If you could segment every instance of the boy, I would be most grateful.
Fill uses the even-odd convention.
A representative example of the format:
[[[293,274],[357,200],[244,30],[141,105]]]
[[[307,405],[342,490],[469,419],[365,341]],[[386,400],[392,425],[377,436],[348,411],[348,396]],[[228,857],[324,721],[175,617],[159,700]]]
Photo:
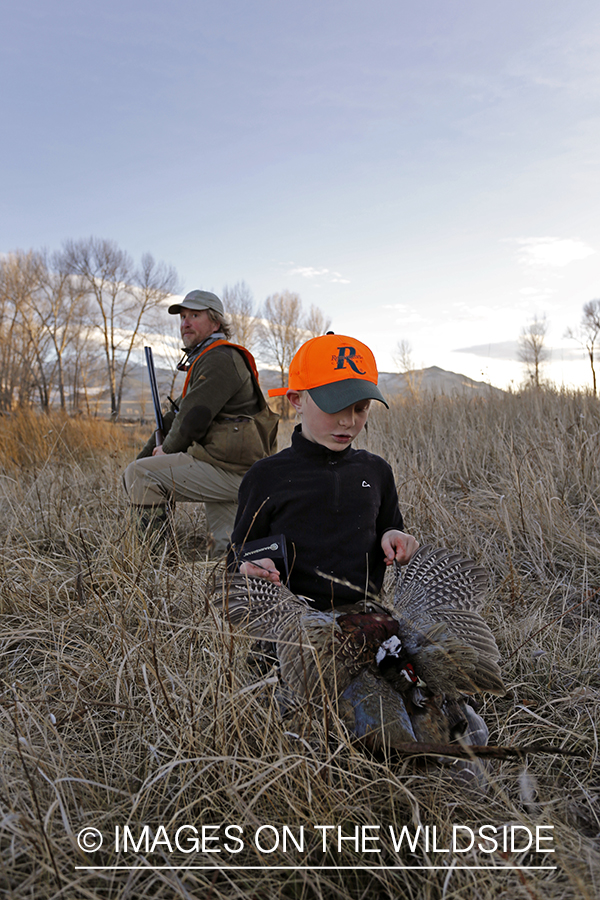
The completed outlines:
[[[289,587],[294,593],[304,595],[318,610],[360,601],[366,594],[377,595],[381,589],[386,565],[407,563],[419,546],[415,538],[404,533],[392,470],[382,458],[363,450],[356,450],[350,445],[366,424],[372,399],[387,404],[377,386],[378,376],[375,360],[370,349],[356,339],[331,333],[308,341],[298,350],[290,366],[288,387],[269,391],[270,396],[285,394],[301,419],[292,436],[292,446],[254,464],[241,482],[237,516],[232,537],[231,559],[244,543],[276,534],[286,535],[290,565]],[[271,558],[241,563],[240,572],[280,583],[280,574]]]

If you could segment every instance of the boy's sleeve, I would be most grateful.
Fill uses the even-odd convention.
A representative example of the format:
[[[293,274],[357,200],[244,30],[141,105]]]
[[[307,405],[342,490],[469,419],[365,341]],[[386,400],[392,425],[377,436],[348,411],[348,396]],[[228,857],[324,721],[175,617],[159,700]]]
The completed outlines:
[[[399,508],[399,502],[395,483],[393,473],[390,466],[382,460],[385,467],[385,473],[382,486],[382,499],[380,508],[376,523],[376,530],[378,538],[381,538],[386,531],[393,530],[403,531],[404,527],[403,518]]]
[[[227,559],[227,566],[230,570],[237,568],[237,559],[233,547],[240,547],[246,542],[269,536],[271,532],[271,508],[270,499],[262,484],[262,479],[259,475],[260,466],[255,464],[246,474],[242,480],[239,490],[238,499],[238,508]]]

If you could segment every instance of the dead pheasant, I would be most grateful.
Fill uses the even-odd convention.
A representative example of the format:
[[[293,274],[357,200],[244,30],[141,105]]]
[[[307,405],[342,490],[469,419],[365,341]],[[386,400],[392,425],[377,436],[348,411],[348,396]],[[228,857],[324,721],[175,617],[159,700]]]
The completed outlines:
[[[370,743],[378,743],[383,729],[388,745],[413,740],[446,743],[454,727],[466,721],[459,702],[462,695],[485,691],[502,695],[505,691],[498,664],[499,654],[494,637],[476,609],[487,581],[484,570],[449,550],[422,547],[414,556],[402,577],[398,571],[393,609],[371,601],[321,612],[283,586],[236,574],[214,600],[232,625],[241,626],[254,637],[275,643],[282,681],[294,695],[321,704],[323,692],[336,703],[340,716],[358,737],[380,736]]]

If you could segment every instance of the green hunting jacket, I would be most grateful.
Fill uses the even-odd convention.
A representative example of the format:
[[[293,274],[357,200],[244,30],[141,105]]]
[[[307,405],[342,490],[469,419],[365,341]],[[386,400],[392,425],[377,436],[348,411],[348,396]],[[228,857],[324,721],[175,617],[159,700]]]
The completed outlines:
[[[193,362],[185,392],[175,401],[179,412],[168,412],[164,417],[165,435],[162,446],[165,453],[187,452],[196,458],[228,471],[243,474],[258,460],[276,451],[277,416],[269,410],[258,384],[253,377],[241,352],[228,345],[221,345],[210,349]],[[151,456],[156,442],[153,435],[138,455],[138,459]],[[205,342],[200,349],[207,347]]]

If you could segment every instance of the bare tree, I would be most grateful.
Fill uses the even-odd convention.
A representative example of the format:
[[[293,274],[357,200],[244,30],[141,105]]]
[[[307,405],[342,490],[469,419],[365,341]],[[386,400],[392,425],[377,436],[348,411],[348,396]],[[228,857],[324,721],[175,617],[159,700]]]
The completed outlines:
[[[405,373],[415,369],[412,355],[412,346],[409,340],[403,338],[397,342],[396,346],[392,352],[392,356],[399,372]]]
[[[286,290],[267,297],[261,311],[262,324],[261,335],[261,347],[268,360],[276,365],[280,371],[281,387],[285,385],[287,372],[292,359],[305,337],[305,332],[303,326],[303,314],[301,300],[298,294]]]
[[[267,297],[261,310],[260,347],[265,359],[279,369],[281,387],[285,386],[288,369],[295,353],[306,338],[306,333],[303,327],[303,314],[301,300],[298,294],[285,290]],[[285,415],[286,405],[282,397],[281,404],[281,412]]]
[[[100,318],[97,326],[100,332],[107,373],[112,418],[118,418],[117,393],[117,382],[122,372],[119,362],[123,319],[128,320],[132,311],[133,303],[130,286],[133,276],[133,263],[130,257],[112,241],[91,238],[87,240],[67,241],[63,250],[65,266],[70,273],[79,277],[86,286],[87,292],[95,301]]]
[[[15,300],[15,282],[18,282],[19,271],[15,258],[16,254],[12,253],[0,258],[0,410],[9,411],[13,406],[18,383],[21,376],[21,360],[18,348],[21,331],[17,304]]]
[[[10,257],[0,258],[0,410],[8,411],[12,408],[17,384],[19,379],[20,361],[16,346],[17,333],[19,329],[17,308],[13,301]]]
[[[32,255],[32,260],[36,274],[36,290],[29,295],[27,305],[29,327],[35,332],[35,344],[41,344],[45,354],[43,358],[38,354],[36,358],[41,373],[44,362],[52,363],[52,385],[43,384],[45,400],[42,404],[42,408],[47,408],[50,401],[50,387],[58,389],[60,409],[66,411],[65,355],[76,340],[75,330],[79,329],[81,304],[85,302],[85,284],[78,278],[70,274],[60,254],[49,255],[43,251]]]
[[[176,382],[178,378],[184,377],[178,367],[179,362],[182,360],[182,356],[184,349],[181,345],[181,337],[179,316],[169,316],[170,322],[165,326],[164,322],[161,330],[162,340],[160,348],[160,352],[165,361],[170,374],[166,389],[167,396],[172,398],[177,396]],[[162,389],[159,381],[159,389]]]
[[[230,319],[232,327],[232,340],[252,351],[257,346],[259,337],[259,324],[253,295],[251,290],[245,281],[240,281],[231,287],[227,285],[223,286],[222,298],[226,315]]]
[[[115,242],[93,238],[85,240],[65,242],[62,260],[70,274],[77,276],[85,283],[87,294],[94,300],[99,318],[97,325],[104,354],[110,398],[111,417],[115,420],[119,418],[125,379],[133,350],[141,343],[145,324],[168,296],[177,289],[177,277],[173,268],[156,263],[150,254],[144,255],[140,268],[136,270],[129,255],[120,249]]]
[[[267,297],[260,312],[259,345],[264,359],[279,368],[281,387],[286,385],[289,367],[298,348],[308,339],[323,334],[329,326],[330,322],[318,307],[312,306],[308,315],[304,314],[301,300],[298,294],[285,290]],[[284,398],[281,398],[281,415],[287,415],[287,405]]]
[[[0,404],[3,410],[10,410],[16,405],[29,405],[37,389],[43,409],[47,409],[49,404],[51,377],[47,367],[46,348],[46,336],[40,333],[31,311],[39,285],[39,274],[36,256],[33,252],[15,251],[0,260]]]
[[[322,311],[322,310],[314,305],[311,305],[310,309],[304,320],[304,328],[310,337],[317,337],[325,334],[331,325],[331,321]]]
[[[522,328],[519,339],[518,358],[525,366],[531,380],[535,387],[540,387],[540,371],[542,366],[550,356],[548,349],[544,346],[548,327],[545,315],[540,318],[536,315],[530,323]]]
[[[70,394],[70,413],[75,414],[81,413],[84,409],[88,416],[92,414],[91,399],[91,391],[95,392],[97,401],[102,387],[105,383],[104,370],[98,359],[97,344],[94,340],[95,327],[92,320],[89,297],[83,297],[75,307],[71,322],[71,337],[67,345],[64,363],[65,385]]]
[[[395,348],[392,352],[392,356],[400,374],[404,375],[405,384],[412,396],[416,398],[418,396],[423,375],[422,370],[416,372],[412,354],[412,346],[409,340],[404,338],[398,341]]]
[[[156,263],[152,255],[148,253],[142,256],[141,265],[133,274],[133,291],[139,307],[130,316],[131,337],[123,348],[121,375],[117,395],[117,417],[120,412],[125,375],[132,351],[144,339],[143,326],[162,326],[162,318],[164,314],[164,301],[179,288],[178,279],[175,269],[162,263]]]
[[[580,325],[577,329],[568,328],[565,333],[565,337],[578,341],[586,351],[588,355],[592,372],[593,392],[594,396],[597,396],[597,381],[595,369],[595,351],[596,343],[600,334],[600,299],[594,299],[584,304],[583,309],[583,313]]]

